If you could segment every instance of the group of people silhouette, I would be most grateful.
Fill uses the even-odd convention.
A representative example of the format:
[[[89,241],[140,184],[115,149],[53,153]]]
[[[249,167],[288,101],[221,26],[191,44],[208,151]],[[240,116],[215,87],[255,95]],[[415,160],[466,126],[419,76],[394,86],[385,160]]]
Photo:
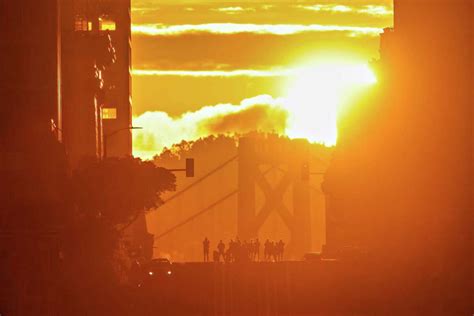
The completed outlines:
[[[217,245],[217,249],[212,252],[212,261],[217,262],[223,261],[224,262],[237,262],[260,261],[260,251],[261,245],[259,239],[252,240],[248,242],[246,241],[241,242],[239,238],[235,240],[230,240],[227,248],[221,239]],[[275,262],[283,260],[285,247],[285,243],[281,240],[277,242],[271,241],[267,239],[264,244],[263,258],[262,259],[266,261],[273,261]],[[203,258],[204,262],[209,262],[210,246],[210,240],[206,237],[203,241]]]

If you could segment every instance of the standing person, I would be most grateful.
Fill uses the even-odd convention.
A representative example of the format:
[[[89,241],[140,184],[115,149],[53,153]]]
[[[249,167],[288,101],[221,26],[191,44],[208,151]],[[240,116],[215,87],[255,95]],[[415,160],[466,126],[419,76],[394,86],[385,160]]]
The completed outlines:
[[[279,261],[282,261],[283,259],[285,243],[281,240],[278,243],[277,247],[278,249],[278,253]]]
[[[251,239],[249,247],[250,249],[250,256],[252,261],[255,261],[256,255],[256,251],[255,242],[256,241],[252,240]]]
[[[231,239],[229,243],[228,249],[229,255],[229,260],[230,262],[235,261],[235,244],[233,240]]]
[[[217,263],[220,262],[220,253],[216,250],[214,250],[213,253],[213,261]]]
[[[236,262],[240,262],[242,257],[242,244],[239,238],[237,236],[235,243],[234,242],[235,250],[235,260]]]
[[[273,260],[275,263],[277,260],[277,243],[273,241],[270,243],[270,247],[269,254],[270,252],[270,257],[274,259]]]
[[[251,243],[246,241],[244,241],[244,260],[246,261],[250,261],[251,259]]]
[[[229,247],[225,252],[224,262],[227,263],[231,262],[231,251]]]
[[[203,248],[204,262],[208,262],[209,260],[209,254],[210,242],[206,236],[205,239],[203,241]]]
[[[264,248],[264,258],[267,262],[269,260],[270,256],[270,241],[268,239],[265,241]]]
[[[245,239],[242,246],[242,257],[243,261],[249,261],[251,256],[251,244],[247,243],[247,242]]]
[[[217,247],[219,255],[220,257],[221,255],[223,259],[225,255],[225,245],[222,240],[220,240]]]
[[[256,260],[259,261],[260,259],[259,255],[260,251],[260,243],[258,237],[255,241],[255,252]]]

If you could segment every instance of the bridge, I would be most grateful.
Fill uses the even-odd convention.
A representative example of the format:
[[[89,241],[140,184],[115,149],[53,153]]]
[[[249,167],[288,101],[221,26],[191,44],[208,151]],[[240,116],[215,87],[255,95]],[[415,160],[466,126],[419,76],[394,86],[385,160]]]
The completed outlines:
[[[291,256],[298,257],[311,250],[311,190],[320,190],[310,186],[310,161],[319,158],[310,156],[310,143],[305,140],[292,140],[281,138],[264,139],[251,137],[244,137],[239,140],[238,151],[236,155],[218,165],[208,172],[167,199],[164,205],[181,198],[194,188],[198,187],[218,172],[229,167],[237,162],[237,186],[205,207],[198,210],[183,220],[154,236],[155,241],[159,240],[181,228],[222,204],[231,198],[237,195],[237,237],[244,241],[257,238],[259,231],[271,214],[275,213],[280,217],[290,233],[290,240],[287,246],[287,253]],[[272,171],[276,171],[281,175],[278,181],[271,181],[265,176]],[[263,195],[263,205],[259,206],[257,202],[257,193],[259,189]],[[292,196],[290,204],[283,198],[288,192]],[[313,175],[323,175],[322,171]]]

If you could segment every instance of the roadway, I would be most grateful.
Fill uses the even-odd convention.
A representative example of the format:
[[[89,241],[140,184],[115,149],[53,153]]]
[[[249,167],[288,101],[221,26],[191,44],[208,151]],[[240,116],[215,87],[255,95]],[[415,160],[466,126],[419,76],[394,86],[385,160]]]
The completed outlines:
[[[172,268],[172,275],[167,278],[150,278],[134,289],[137,314],[186,315],[365,315],[374,315],[374,311],[378,311],[380,315],[406,315],[408,311],[417,310],[429,311],[433,315],[438,315],[439,307],[435,302],[442,285],[424,280],[417,279],[411,274],[409,284],[415,284],[414,287],[407,287],[406,277],[393,275],[388,271],[375,271],[360,261],[343,262],[332,260],[324,260],[312,262],[258,262],[225,264],[221,263],[173,263]]]

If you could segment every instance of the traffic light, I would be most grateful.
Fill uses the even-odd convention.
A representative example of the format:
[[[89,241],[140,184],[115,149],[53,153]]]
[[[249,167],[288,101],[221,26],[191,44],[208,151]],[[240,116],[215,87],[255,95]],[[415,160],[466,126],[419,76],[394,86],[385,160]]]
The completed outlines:
[[[186,161],[186,177],[194,177],[194,159],[192,158],[187,158]]]
[[[301,177],[302,181],[309,181],[310,177],[309,163],[303,163],[302,167],[301,168]]]

